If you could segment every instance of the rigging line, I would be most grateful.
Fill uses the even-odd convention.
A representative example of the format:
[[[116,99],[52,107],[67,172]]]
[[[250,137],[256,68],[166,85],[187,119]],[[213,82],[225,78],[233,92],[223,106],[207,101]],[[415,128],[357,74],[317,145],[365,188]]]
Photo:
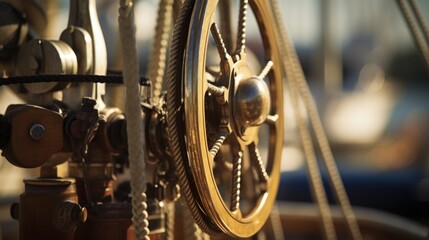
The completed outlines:
[[[411,32],[413,38],[425,62],[427,70],[429,74],[429,50],[427,45],[426,47],[424,41],[422,38],[420,34],[415,21],[413,18],[409,8],[406,4],[405,0],[396,0],[397,4]]]
[[[278,38],[280,45],[281,54],[283,57],[284,70],[287,76],[292,101],[294,108],[295,116],[302,144],[306,158],[307,168],[309,174],[312,196],[318,207],[325,236],[329,240],[336,239],[336,235],[331,212],[328,203],[325,190],[322,181],[318,164],[315,156],[314,149],[312,145],[310,133],[309,133],[306,120],[305,120],[302,112],[299,107],[299,102],[300,98],[298,94],[299,92],[297,84],[295,80],[296,75],[295,71],[290,62],[290,57],[285,54],[287,53],[285,40],[286,36],[285,28],[280,20],[281,16],[278,12],[278,5],[276,1],[271,0],[271,5],[275,21],[275,24],[280,30]]]
[[[128,147],[130,170],[130,179],[132,199],[132,219],[135,231],[134,234],[136,240],[149,240],[149,226],[147,209],[146,182],[145,178],[146,168],[145,160],[146,148],[145,140],[143,134],[145,133],[143,121],[144,121],[144,112],[141,111],[140,101],[139,70],[136,46],[134,15],[133,1],[129,0],[120,0],[119,15],[118,19],[123,63],[128,63],[127,67],[123,67],[123,71],[126,94],[126,103],[125,112],[127,116],[127,129]]]
[[[164,239],[167,240],[174,240],[175,238],[174,230],[175,226],[175,215],[176,202],[174,201],[172,202],[170,202],[166,203],[165,222],[165,235]]]
[[[285,240],[281,218],[281,213],[277,204],[274,204],[270,215],[270,219],[272,227],[273,232],[274,240]]]
[[[417,5],[416,1],[414,0],[409,0],[409,3],[415,15],[415,17],[417,20],[422,31],[422,34],[427,42],[425,43],[429,45],[429,28],[420,10]]]
[[[167,49],[169,44],[170,33],[172,29],[173,8],[174,0],[159,0],[159,6],[158,13],[156,22],[155,33],[148,70],[148,75],[151,80],[153,84],[153,94],[152,103],[157,106],[159,103],[163,88],[165,76],[168,51]]]
[[[285,52],[284,64],[292,73],[292,78],[289,77],[290,85],[296,89],[298,89],[307,109],[316,137],[318,143],[321,149],[323,159],[328,172],[329,179],[338,201],[342,209],[346,221],[353,238],[356,239],[363,239],[355,216],[346,193],[333,156],[320,120],[314,100],[309,89],[301,67],[300,67],[298,58],[291,42],[288,40],[283,22],[278,12],[278,6],[277,1],[271,0],[272,5],[277,28],[279,28],[281,49]],[[309,137],[309,133],[301,135],[305,137]],[[312,146],[307,146],[308,149],[313,150]],[[303,138],[303,142],[304,148],[306,144]],[[295,81],[298,86],[293,86]],[[304,129],[304,134],[308,130]],[[311,142],[306,143],[311,145]]]

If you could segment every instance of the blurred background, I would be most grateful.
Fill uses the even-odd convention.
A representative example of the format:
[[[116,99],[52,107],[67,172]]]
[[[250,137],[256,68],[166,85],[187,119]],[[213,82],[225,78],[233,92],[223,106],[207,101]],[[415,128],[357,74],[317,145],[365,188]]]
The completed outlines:
[[[429,163],[429,77],[427,69],[403,17],[395,1],[315,1],[282,1],[283,15],[290,35],[294,41],[306,76],[317,102],[323,123],[352,204],[379,209],[420,221],[427,226],[429,213],[429,178],[427,180]],[[279,199],[293,201],[310,201],[303,154],[295,136],[294,117],[286,114],[286,125],[283,176]],[[429,21],[429,1],[416,1],[426,20]]]
[[[315,97],[323,122],[352,204],[386,211],[428,226],[429,220],[429,79],[428,72],[395,1],[389,0],[281,0],[281,10],[288,32],[294,43],[307,79]],[[288,93],[285,88],[285,132],[281,188],[278,199],[293,202],[310,202],[311,198],[303,154]],[[9,231],[16,231],[18,224],[9,217],[9,207],[23,191],[22,179],[36,176],[38,171],[19,169],[11,165],[3,158],[0,162],[0,230],[3,236]],[[146,73],[154,31],[158,1],[141,0],[136,3],[137,36],[142,76]],[[100,20],[105,36],[109,58],[108,69],[113,72],[121,69],[116,50],[118,46],[117,23],[117,1],[98,0],[97,4]],[[43,34],[46,38],[56,39],[67,24],[69,1],[53,1],[43,0],[42,4],[51,6],[46,15],[56,21],[48,21],[50,31]],[[20,102],[6,87],[0,87],[0,113],[4,113],[7,104]],[[429,21],[429,1],[418,0],[417,3],[427,22]],[[250,28],[248,42],[258,33]]]

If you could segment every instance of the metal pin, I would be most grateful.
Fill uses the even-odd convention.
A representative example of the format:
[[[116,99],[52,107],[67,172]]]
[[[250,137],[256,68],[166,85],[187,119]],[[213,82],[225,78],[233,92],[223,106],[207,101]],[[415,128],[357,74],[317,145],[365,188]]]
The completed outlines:
[[[29,133],[30,137],[34,140],[38,141],[39,140],[44,136],[45,130],[44,126],[40,124],[35,124],[30,128]]]

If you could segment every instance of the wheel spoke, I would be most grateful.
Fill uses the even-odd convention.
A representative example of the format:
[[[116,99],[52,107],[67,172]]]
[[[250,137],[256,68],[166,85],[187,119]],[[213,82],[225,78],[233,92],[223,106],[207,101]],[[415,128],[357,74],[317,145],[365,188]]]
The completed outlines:
[[[268,115],[265,122],[272,125],[275,125],[279,117],[276,113],[275,115]]]
[[[219,68],[218,68],[211,66],[206,66],[205,71],[206,69],[206,78],[209,83],[213,83],[217,81],[217,80],[221,74]]]
[[[218,87],[210,83],[208,83],[207,87],[207,91],[215,96],[218,103],[220,104],[224,104],[226,102],[225,95],[225,87],[221,86],[222,87]]]
[[[234,154],[233,159],[233,165],[232,186],[232,193],[230,211],[235,211],[239,209],[240,196],[241,182],[241,176],[242,158],[243,152],[240,150]]]
[[[273,62],[272,61],[268,61],[266,65],[261,72],[258,77],[261,79],[265,78],[265,77],[271,69],[273,65]]]
[[[220,17],[220,30],[221,34],[224,36],[225,45],[228,52],[232,52],[234,49],[234,36],[232,26],[231,12],[232,6],[232,1],[230,0],[226,0],[228,1],[219,1]]]
[[[214,83],[216,80],[216,78],[212,75],[208,73],[206,73],[206,78],[209,83]]]
[[[263,162],[258,149],[255,143],[251,143],[253,144],[250,144],[248,148],[249,148],[250,159],[253,167],[254,167],[258,176],[260,184],[261,183],[267,183],[269,178],[268,174],[267,173]]]
[[[218,52],[220,55],[222,61],[227,61],[230,57],[224,43],[224,41],[218,28],[216,23],[213,23],[210,29],[214,39]]]
[[[220,70],[221,69],[210,66],[206,66],[206,70],[205,68],[206,72],[207,72],[215,77],[218,77],[220,74]]]
[[[218,97],[222,97],[225,91],[225,87],[221,86],[223,87],[218,87],[210,83],[208,83],[208,87],[207,90],[214,95]]]
[[[243,53],[245,49],[246,35],[247,12],[248,2],[248,0],[242,0],[240,1],[239,12],[238,28],[237,39],[237,43],[236,52],[239,54]]]
[[[221,129],[218,134],[216,138],[216,140],[212,147],[211,147],[210,152],[214,158],[215,155],[216,156],[226,138],[229,134],[227,130],[225,129]]]

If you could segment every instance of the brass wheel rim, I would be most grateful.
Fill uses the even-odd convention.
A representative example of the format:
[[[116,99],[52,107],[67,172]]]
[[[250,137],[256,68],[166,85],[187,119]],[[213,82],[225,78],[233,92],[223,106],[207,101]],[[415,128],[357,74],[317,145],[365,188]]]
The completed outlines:
[[[265,62],[270,63],[263,69],[269,69],[259,78],[246,63],[245,45],[238,47],[238,51],[228,57],[222,51],[222,41],[217,28],[213,23],[214,16],[218,1],[196,1],[192,15],[188,33],[188,38],[183,65],[183,83],[184,119],[186,131],[186,146],[189,167],[199,195],[199,204],[205,214],[224,232],[233,237],[248,237],[253,235],[261,229],[269,215],[277,193],[280,175],[281,152],[283,140],[283,110],[281,64],[275,40],[274,30],[269,9],[265,2],[257,0],[248,3],[256,18],[265,50]],[[268,82],[269,113],[257,115],[263,119],[262,124],[267,124],[269,129],[269,151],[266,167],[261,164],[258,151],[258,133],[260,123],[250,125],[236,114],[238,107],[237,100],[241,87],[246,94],[248,85],[252,88],[255,84],[240,84],[247,81],[259,85],[257,79],[267,78]],[[214,165],[214,159],[226,137],[231,139],[228,141],[239,148],[233,160],[239,167],[232,168],[232,188],[231,199],[238,199],[228,206],[219,191],[213,171]],[[259,174],[258,182],[265,187],[256,198],[254,207],[249,213],[242,214],[240,208],[240,191],[240,172],[243,148],[247,148],[251,155],[250,160]],[[220,143],[217,147],[208,143],[207,127],[207,93],[214,96],[221,101],[222,117],[219,135],[214,142]],[[207,82],[206,61],[208,45],[208,40],[211,33],[214,38],[222,60],[220,66],[223,78],[219,85]],[[259,95],[267,97],[265,90],[261,90]],[[242,4],[247,6],[247,1],[241,1]],[[259,108],[266,109],[266,104]]]

